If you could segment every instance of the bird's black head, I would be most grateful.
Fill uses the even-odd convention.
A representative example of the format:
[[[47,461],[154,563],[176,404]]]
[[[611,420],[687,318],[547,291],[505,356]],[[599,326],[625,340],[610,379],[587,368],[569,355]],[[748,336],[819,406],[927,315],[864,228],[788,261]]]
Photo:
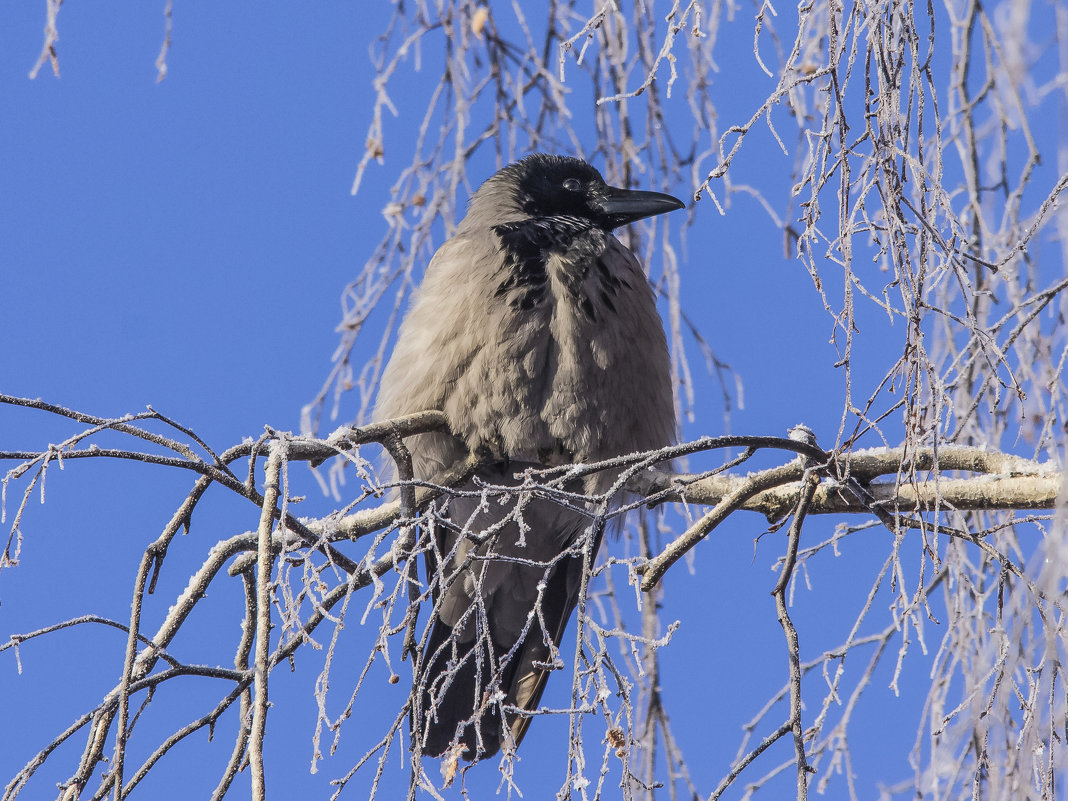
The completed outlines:
[[[513,183],[517,202],[524,213],[534,217],[552,217],[565,216],[587,219],[606,231],[610,231],[624,224],[684,207],[684,203],[669,195],[656,192],[621,189],[607,185],[598,171],[586,162],[576,158],[544,154],[533,154],[501,171]]]

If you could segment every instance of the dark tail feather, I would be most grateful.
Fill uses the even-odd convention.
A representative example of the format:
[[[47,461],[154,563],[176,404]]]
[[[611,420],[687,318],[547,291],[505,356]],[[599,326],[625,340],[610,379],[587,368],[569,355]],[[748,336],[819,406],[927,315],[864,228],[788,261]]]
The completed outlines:
[[[506,649],[495,647],[492,661],[485,637],[479,638],[481,654],[475,654],[475,642],[461,642],[459,637],[453,637],[453,628],[438,619],[434,623],[425,651],[419,715],[413,717],[414,727],[413,738],[421,738],[423,755],[438,757],[449,750],[461,724],[463,728],[458,740],[467,749],[460,754],[467,760],[490,758],[498,752],[504,739],[503,726],[509,726],[516,745],[522,740],[531,721],[531,716],[508,714],[503,724],[498,703],[486,702],[487,688],[494,667],[501,667],[499,687],[505,694],[505,704],[529,710],[535,709],[540,701],[550,671],[534,666],[548,659],[550,651],[545,643],[546,635],[535,621],[519,648]],[[558,647],[574,606],[576,593],[567,585],[578,585],[573,574],[581,570],[581,560],[567,560],[563,570],[553,571],[542,607],[542,617],[550,626],[550,638]],[[500,661],[506,658],[509,650],[513,653],[507,664],[501,666]],[[474,724],[477,708],[484,710]]]
[[[548,568],[527,567],[534,575],[482,600],[489,632],[497,632],[491,647],[489,633],[473,620],[457,622],[466,631],[454,634],[454,628],[436,618],[424,651],[419,709],[413,715],[413,739],[421,742],[423,755],[439,757],[451,749],[454,739],[466,748],[461,754],[467,760],[492,758],[506,740],[518,746],[531,722],[531,716],[512,712],[502,716],[500,703],[489,700],[490,690],[500,689],[504,694],[504,705],[532,711],[538,707],[550,671],[544,667],[553,652],[548,642],[558,647],[576,604],[581,585],[583,558],[571,555]],[[521,586],[533,586],[539,579],[545,582],[540,601],[540,615],[530,619],[530,612],[539,599],[519,592]],[[498,641],[502,631],[515,630],[516,621],[529,620],[523,641]],[[599,532],[592,553],[596,553],[603,532]],[[503,561],[499,563],[514,572],[516,567]],[[499,669],[498,682],[492,682],[494,671]],[[472,617],[475,611],[469,608],[464,617]],[[495,569],[492,560],[486,570]]]
[[[501,742],[500,717],[495,711],[484,714],[478,722],[478,731],[471,721],[475,716],[476,705],[482,706],[486,681],[492,669],[484,644],[480,660],[476,654],[474,642],[463,643],[452,637],[453,628],[436,619],[424,653],[425,665],[422,673],[421,708],[414,720],[413,738],[421,739],[423,755],[438,757],[450,749],[461,724],[464,728],[458,740],[467,750],[461,754],[468,760],[491,757],[499,750]]]

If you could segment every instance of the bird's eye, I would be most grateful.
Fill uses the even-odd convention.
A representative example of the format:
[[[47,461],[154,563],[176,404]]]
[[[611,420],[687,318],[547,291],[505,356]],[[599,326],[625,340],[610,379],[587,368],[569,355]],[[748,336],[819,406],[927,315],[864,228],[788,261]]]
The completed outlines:
[[[582,184],[578,179],[572,178],[568,178],[562,183],[563,188],[572,192],[578,191],[582,188]]]

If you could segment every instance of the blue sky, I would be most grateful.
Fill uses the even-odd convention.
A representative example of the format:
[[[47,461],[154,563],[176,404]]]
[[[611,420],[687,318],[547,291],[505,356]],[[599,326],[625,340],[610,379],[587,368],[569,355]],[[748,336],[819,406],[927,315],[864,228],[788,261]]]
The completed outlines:
[[[117,416],[152,405],[223,449],[270,426],[291,430],[328,373],[341,315],[339,297],[387,228],[379,208],[407,153],[372,166],[358,196],[349,193],[366,134],[372,92],[367,43],[384,22],[386,4],[257,5],[176,3],[168,77],[157,85],[153,66],[163,35],[162,3],[113,3],[109,7],[66,3],[59,17],[61,77],[26,78],[40,48],[45,4],[4,4],[0,16],[0,392],[44,399],[99,416]],[[756,203],[742,199],[721,217],[709,201],[698,204],[685,255],[686,305],[719,356],[742,374],[746,404],[730,418],[734,433],[782,435],[794,423],[805,422],[829,445],[839,428],[842,378],[830,340],[831,322],[801,265],[783,259],[782,237]],[[734,757],[741,727],[786,677],[785,649],[769,595],[779,540],[752,541],[765,529],[759,517],[738,516],[696,551],[694,574],[679,565],[669,577],[667,609],[684,623],[664,658],[666,701],[680,709],[675,725],[701,792],[708,793]],[[46,504],[33,503],[25,519],[22,564],[0,576],[0,633],[4,637],[88,612],[125,620],[138,559],[189,487],[190,477],[126,464],[79,463],[49,474]],[[108,633],[110,649],[89,649],[98,632],[70,631],[22,646],[22,676],[10,651],[0,654],[0,772],[5,779],[118,680],[122,635]],[[346,773],[392,699],[383,680],[358,713],[371,722],[347,729],[339,753],[310,774],[314,668],[275,674],[267,780],[273,797],[327,798],[329,780]],[[809,656],[840,641],[885,552],[875,529],[843,548],[849,558],[821,560],[797,620]],[[880,724],[854,743],[868,790],[906,778],[926,667],[919,657],[908,666],[899,701],[886,688],[890,674],[881,668],[863,706]],[[176,541],[148,618],[156,623],[213,541],[255,526],[254,510],[220,495],[206,500],[192,534]],[[214,746],[198,734],[166,760],[142,797],[201,798],[213,787],[229,752],[233,714],[221,721]],[[223,584],[194,631],[174,645],[186,658],[226,664],[239,622],[240,588]],[[562,722],[538,720],[523,746],[520,781],[530,799],[558,790],[566,759]],[[77,430],[30,411],[0,407],[0,449],[37,449]],[[905,332],[866,310],[859,346],[872,356],[871,378],[883,375]],[[161,691],[160,725],[185,722],[216,689],[194,683]],[[692,436],[723,433],[723,406],[714,383],[701,377]],[[792,160],[772,149],[738,166],[756,180],[787,181]],[[78,754],[67,748],[23,797],[42,797],[72,769]],[[341,659],[358,670],[369,632],[350,626]],[[475,785],[492,791],[498,777],[487,763]],[[785,741],[759,772],[790,756]],[[405,770],[395,754],[390,781],[404,783]],[[306,515],[329,508],[326,499],[310,497]],[[834,523],[818,521],[809,530],[822,540]],[[334,675],[339,706],[351,690]],[[366,797],[360,780],[343,797]],[[389,122],[397,136],[410,121]]]

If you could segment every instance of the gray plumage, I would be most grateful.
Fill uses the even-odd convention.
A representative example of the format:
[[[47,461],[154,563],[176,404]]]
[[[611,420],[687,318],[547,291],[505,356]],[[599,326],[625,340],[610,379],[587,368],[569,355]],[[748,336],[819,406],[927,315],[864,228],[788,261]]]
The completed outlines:
[[[667,343],[646,276],[634,255],[610,233],[617,226],[684,205],[668,195],[610,188],[590,165],[578,159],[535,154],[501,170],[478,188],[456,233],[435,254],[405,319],[381,384],[375,415],[382,420],[430,408],[445,411],[453,434],[428,433],[408,439],[416,477],[429,480],[477,449],[492,459],[477,475],[482,484],[513,485],[523,469],[591,462],[672,443],[675,427]],[[465,534],[479,534],[514,511],[514,505],[472,497],[452,497],[447,508],[448,522],[433,530],[434,553],[427,561],[427,579],[435,584],[436,615],[421,665],[422,690],[412,729],[425,754],[437,756],[461,742],[470,760],[519,743],[531,718],[516,711],[536,709],[548,674],[544,663],[562,637],[580,590],[582,559],[567,552],[591,525],[587,513],[535,496],[523,507],[525,535],[514,521],[504,524],[496,535],[477,547]],[[614,476],[601,474],[572,489],[594,493],[610,486]]]

